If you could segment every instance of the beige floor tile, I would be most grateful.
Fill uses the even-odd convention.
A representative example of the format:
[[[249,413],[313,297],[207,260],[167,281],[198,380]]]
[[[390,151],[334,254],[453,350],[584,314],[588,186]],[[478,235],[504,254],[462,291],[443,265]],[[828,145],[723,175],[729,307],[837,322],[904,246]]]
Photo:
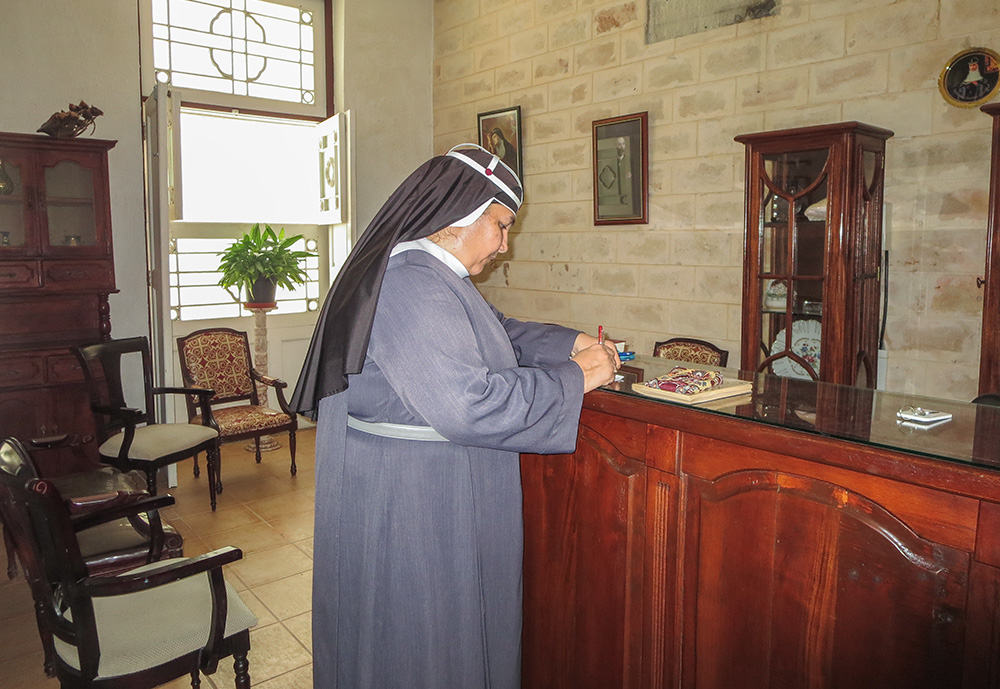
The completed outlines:
[[[282,621],[282,623],[303,645],[310,653],[312,652],[311,635],[312,613],[310,611]]]
[[[257,685],[261,689],[312,689],[313,685],[312,674],[312,666],[308,665],[281,675]]]
[[[245,555],[262,550],[288,544],[288,540],[279,532],[267,523],[261,522],[205,536],[203,540],[213,549],[228,545],[240,548]]]
[[[306,553],[312,560],[313,556],[313,550],[314,538],[309,538],[293,542],[302,552]]]
[[[261,519],[244,505],[240,504],[230,507],[221,507],[215,512],[208,512],[186,516],[184,520],[196,535],[202,538],[241,527],[264,523]]]
[[[27,615],[33,615],[34,607],[29,588],[22,574],[12,580],[6,579],[6,563],[0,573],[3,578],[3,582],[0,586],[0,622],[2,622]]]
[[[262,520],[269,521],[278,517],[304,512],[312,512],[315,504],[312,490],[297,490],[288,493],[252,501],[247,503],[247,507],[256,513]]]
[[[311,664],[312,658],[308,651],[300,644],[293,634],[279,624],[251,630],[251,649],[248,657],[251,682],[256,685],[294,670]],[[234,687],[234,675],[231,657],[220,662],[218,670],[211,678],[214,686],[221,689]]]
[[[251,588],[252,593],[281,621],[311,610],[312,586],[312,570]]]
[[[0,661],[2,684],[5,689],[59,689],[59,683],[56,679],[46,677],[43,665],[44,660],[39,640],[37,650],[9,660]]]
[[[302,512],[275,518],[269,521],[270,525],[283,535],[288,540],[293,542],[312,537],[314,526],[314,517],[312,512]]]
[[[261,628],[278,622],[278,620],[268,607],[256,596],[252,590],[248,589],[238,591],[240,597],[258,619],[257,628]]]
[[[258,479],[227,486],[226,490],[229,495],[244,503],[293,492],[296,488],[290,479],[281,479],[269,474]]]
[[[312,566],[312,562],[301,550],[290,544],[247,555],[241,560],[231,565],[241,579],[251,588],[310,570]]]
[[[4,667],[22,657],[42,652],[41,642],[37,629],[36,619],[33,611],[7,620],[0,627],[0,666]],[[39,670],[43,667],[39,664]]]

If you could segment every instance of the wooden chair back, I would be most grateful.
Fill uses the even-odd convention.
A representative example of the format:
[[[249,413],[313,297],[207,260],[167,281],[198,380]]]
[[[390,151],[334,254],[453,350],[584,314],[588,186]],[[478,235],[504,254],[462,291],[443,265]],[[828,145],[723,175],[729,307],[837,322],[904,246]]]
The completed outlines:
[[[720,348],[709,342],[702,340],[690,338],[673,338],[668,340],[654,343],[653,356],[697,364],[725,367],[728,361],[729,352]]]

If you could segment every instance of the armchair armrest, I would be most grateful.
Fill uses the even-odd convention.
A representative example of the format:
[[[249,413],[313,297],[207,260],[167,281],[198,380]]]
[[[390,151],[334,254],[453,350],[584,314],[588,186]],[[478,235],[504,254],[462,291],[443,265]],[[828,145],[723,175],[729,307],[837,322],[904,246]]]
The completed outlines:
[[[290,416],[295,415],[288,406],[284,394],[284,390],[288,384],[284,381],[280,379],[262,375],[255,369],[251,367],[250,372],[252,379],[260,382],[270,387],[274,388],[279,407],[286,414]]]
[[[146,415],[141,409],[126,407],[119,407],[108,405],[92,405],[92,410],[98,413],[110,416],[113,418],[119,418],[128,425],[134,425],[145,421]]]
[[[284,389],[288,386],[287,382],[280,379],[264,375],[260,373],[255,369],[251,367],[250,371],[251,377],[255,380],[265,385],[272,387]]]
[[[210,400],[214,397],[215,393],[213,389],[190,387],[153,387],[153,394],[180,394],[193,396],[197,396],[197,402],[202,418],[202,425],[213,428],[217,431],[219,430],[218,425],[214,418],[211,408]]]
[[[158,510],[174,504],[175,500],[171,495],[149,496],[145,491],[129,493],[131,492],[118,491],[101,495],[76,497],[65,500],[69,511],[71,522],[76,532],[104,523]]]
[[[206,397],[214,397],[215,391],[211,389],[190,387],[154,387],[152,391],[155,394],[185,394],[198,396],[199,398]]]
[[[155,567],[146,566],[137,572],[128,572],[115,576],[88,577],[82,580],[81,584],[89,595],[96,596],[120,595],[160,586],[216,569],[221,573],[222,566],[242,559],[242,550],[231,546],[226,546],[206,554],[181,560],[166,561]]]

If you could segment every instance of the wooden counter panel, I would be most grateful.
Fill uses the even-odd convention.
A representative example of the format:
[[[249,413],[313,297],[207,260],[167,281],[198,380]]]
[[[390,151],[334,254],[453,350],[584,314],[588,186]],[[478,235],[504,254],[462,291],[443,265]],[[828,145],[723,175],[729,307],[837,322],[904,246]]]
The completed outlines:
[[[521,465],[526,533],[524,552],[524,624],[522,664],[524,689],[609,689],[638,686],[641,667],[645,514],[645,466],[640,462],[626,456],[602,435],[583,424],[574,455],[523,455]]]
[[[645,461],[646,453],[646,425],[641,422],[611,417],[605,414],[594,413],[589,410],[583,410],[581,414],[580,425],[585,426],[598,433],[614,445],[621,454],[636,460]]]
[[[719,440],[684,434],[681,438],[681,464],[683,472],[711,480],[731,472],[752,469],[777,471],[789,475],[814,478],[850,491],[873,501],[894,514],[922,537],[969,552],[975,551],[979,504],[977,500],[871,475],[820,464],[789,456],[741,446]]]
[[[838,486],[814,479],[760,470],[747,470],[723,475],[713,482],[690,476],[687,483],[684,534],[684,584],[683,687],[710,689],[788,687],[930,689],[961,686],[970,554],[920,538],[880,505]]]
[[[649,466],[666,472],[679,473],[678,449],[679,445],[679,435],[677,431],[659,426],[646,425],[646,461]]]

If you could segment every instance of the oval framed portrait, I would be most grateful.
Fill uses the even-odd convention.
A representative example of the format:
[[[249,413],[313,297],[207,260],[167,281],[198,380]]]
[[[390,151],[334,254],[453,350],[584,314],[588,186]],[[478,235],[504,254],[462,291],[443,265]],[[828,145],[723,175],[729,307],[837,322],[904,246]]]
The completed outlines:
[[[1000,89],[1000,55],[993,51],[985,48],[970,48],[955,55],[947,63],[942,71],[938,82],[940,91],[947,102],[958,107],[974,107],[989,101]]]

